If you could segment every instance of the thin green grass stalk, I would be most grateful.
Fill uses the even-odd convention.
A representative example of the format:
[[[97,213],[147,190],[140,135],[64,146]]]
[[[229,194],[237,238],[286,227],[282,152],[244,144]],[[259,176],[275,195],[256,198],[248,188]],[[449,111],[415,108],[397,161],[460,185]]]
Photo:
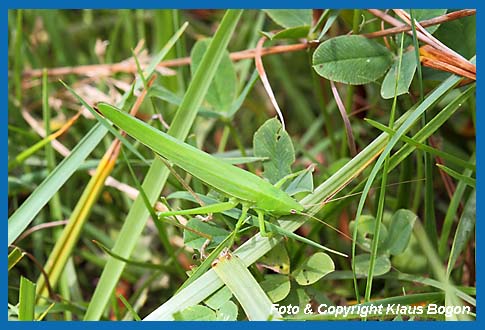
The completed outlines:
[[[65,31],[63,29],[59,29],[59,26],[65,26],[64,14],[62,16],[62,10],[39,10],[38,12],[42,17],[44,26],[49,36],[49,40],[52,46],[54,58],[58,61],[60,65],[68,65],[73,62],[77,54],[73,51],[74,47],[66,46],[66,39],[64,35]],[[48,63],[44,62],[41,66],[48,66]],[[44,58],[49,58],[53,55],[51,53]]]
[[[466,203],[464,209],[457,226],[451,249],[446,272],[448,279],[460,255],[464,250],[469,239],[473,236],[475,227],[476,219],[476,190],[474,189],[468,198]]]
[[[227,10],[225,15],[206,52],[192,80],[181,104],[168,131],[168,134],[184,141],[189,132],[198,110],[209,88],[209,83],[213,78],[225,50],[242,13],[242,10]],[[144,227],[148,217],[148,211],[145,206],[142,197],[138,196],[130,210],[113,249],[113,252],[123,257],[129,257]],[[109,258],[84,317],[85,320],[97,320],[101,317],[108,302],[108,297],[114,289],[124,267],[124,263],[113,258]],[[169,172],[160,159],[155,158],[144,180],[142,187],[152,203],[157,199],[166,182]]]
[[[423,185],[419,183],[415,185],[414,197],[412,201],[412,209],[415,214],[418,214],[422,201]],[[424,177],[424,165],[421,157],[422,152],[418,151],[417,150],[415,159],[416,163],[416,177]]]
[[[405,208],[409,208],[410,202],[412,195],[412,185],[399,185],[397,193],[397,198],[396,209]],[[408,157],[400,164],[399,173],[399,182],[403,182],[411,180],[414,173],[413,168],[413,157]]]
[[[17,9],[16,22],[15,47],[14,48],[14,87],[16,98],[18,108],[21,107],[22,101],[22,83],[21,79],[23,62],[22,46],[23,24],[23,12],[20,8],[18,11]]]
[[[140,309],[144,304],[144,296],[146,296],[148,289],[153,282],[159,278],[162,273],[160,271],[156,271],[149,275],[147,279],[143,281],[143,283],[136,288],[135,292],[132,293],[128,302],[134,307],[135,311]],[[123,318],[123,320],[131,320],[129,312],[127,312]]]
[[[46,136],[49,136],[51,134],[50,127],[50,118],[51,120],[50,108],[48,102],[48,92],[47,75],[47,71],[45,68],[43,72],[42,83],[42,95],[43,113],[44,127]],[[55,193],[49,202],[50,208],[50,212],[52,220],[61,220],[62,218],[61,203],[59,193]],[[47,168],[49,172],[53,170],[56,166],[55,154],[53,149],[51,143],[47,143],[45,146],[46,159],[47,163]]]
[[[179,74],[177,74],[179,91],[180,95],[183,95],[186,89],[186,84],[190,79],[190,66],[182,66],[179,70]],[[184,57],[188,53],[186,47],[186,36],[183,34],[175,46],[175,58],[180,58]],[[175,28],[179,26],[182,19],[182,10],[172,9],[172,15],[173,17],[172,21]]]
[[[318,19],[315,23],[311,28],[309,34],[311,36],[319,29],[325,18],[329,15],[330,11],[330,9],[325,9],[327,10],[324,10]]]
[[[107,48],[105,59],[106,63],[111,63],[115,61],[114,55],[118,50],[117,45],[118,47],[120,33],[122,25],[124,24],[124,17],[122,13],[123,12],[118,11],[117,16],[116,23],[109,36],[109,39],[110,43]]]
[[[340,13],[340,11],[338,10],[333,10],[329,16],[317,39],[318,41],[322,42],[324,39],[327,33],[333,25]]]
[[[228,125],[224,125],[223,131],[217,151],[219,153],[223,153],[225,150],[230,132],[230,128]]]
[[[463,175],[455,171],[448,167],[441,164],[437,164],[435,165],[451,177],[457,180],[458,181],[462,181],[473,188],[477,187],[476,186],[476,180],[473,178],[469,176]]]
[[[135,47],[136,42],[134,29],[133,28],[133,17],[132,13],[130,9],[123,9],[119,11],[124,21],[124,25],[123,26],[124,30],[123,37],[123,43],[122,47],[125,49],[129,49]]]
[[[128,259],[127,259],[115,254],[104,245],[102,243],[93,240],[93,243],[98,247],[105,253],[110,256],[119,260],[131,266],[137,267],[145,269],[156,270],[160,271],[162,270],[169,273],[176,273],[176,271],[173,271],[168,263],[166,264],[154,264],[151,262],[146,262]]]
[[[242,157],[247,157],[247,154],[246,149],[243,144],[240,138],[236,128],[233,123],[230,121],[228,122],[227,122],[226,126],[228,126],[233,139],[236,145],[240,152]],[[249,171],[253,172],[254,174],[255,170],[254,165],[248,162],[247,166]]]
[[[124,296],[120,294],[118,297],[123,304],[127,310],[133,317],[133,319],[137,321],[141,321],[141,319],[139,315],[137,314],[132,305],[128,302]]]
[[[259,31],[262,31],[266,15],[263,11],[258,11],[254,24],[252,22],[252,27],[249,40],[246,45],[246,49],[251,49],[256,47],[258,41],[261,36]],[[252,60],[245,60],[240,63],[239,72],[239,78],[240,86],[238,87],[238,91],[240,94],[244,87],[244,84],[249,75],[251,66],[253,62]]]
[[[453,220],[456,218],[459,206],[465,192],[467,185],[464,181],[460,181],[457,186],[454,193],[447,210],[444,221],[439,242],[438,249],[440,256],[445,257],[446,249],[449,237],[453,224]],[[465,169],[462,174],[464,176],[471,177],[472,173],[471,169]],[[475,158],[473,154],[469,162],[474,162]]]
[[[436,221],[434,205],[433,169],[433,165],[431,157],[428,153],[424,152],[425,189],[425,198],[424,225],[429,236],[434,245],[437,245],[437,236]],[[416,58],[420,94],[420,102],[422,102],[424,97],[422,71],[419,54],[419,43],[417,37],[415,22],[413,15],[413,11],[411,8],[410,13],[411,24],[413,35],[413,41]],[[423,128],[427,124],[426,112],[424,112],[421,120]]]
[[[44,127],[46,136],[51,135],[50,126],[50,121],[51,117],[50,108],[48,102],[48,97],[49,93],[48,89],[47,70],[44,68],[42,80],[42,95],[43,113]],[[62,206],[59,193],[55,193],[49,202],[49,206],[51,221],[62,219],[62,212],[61,208]],[[47,162],[47,168],[50,173],[56,166],[55,154],[50,142],[45,145],[46,160]],[[65,299],[70,299],[70,292],[68,282],[69,277],[67,272],[63,270],[60,280],[60,292]],[[64,319],[67,321],[72,320],[72,314],[69,310],[64,313]],[[55,235],[58,239],[62,232],[62,228],[56,228]]]
[[[378,207],[377,211],[371,250],[370,260],[365,295],[365,302],[370,301],[375,264],[377,257],[377,251],[379,243],[380,229],[384,212],[389,165],[390,158],[389,154],[385,159],[379,196]],[[404,43],[404,32],[401,35],[401,43],[398,68],[396,72],[395,87],[395,93],[391,110],[389,122],[389,127],[393,129],[395,118],[397,102],[397,91],[401,68]],[[353,231],[357,231],[357,227]]]

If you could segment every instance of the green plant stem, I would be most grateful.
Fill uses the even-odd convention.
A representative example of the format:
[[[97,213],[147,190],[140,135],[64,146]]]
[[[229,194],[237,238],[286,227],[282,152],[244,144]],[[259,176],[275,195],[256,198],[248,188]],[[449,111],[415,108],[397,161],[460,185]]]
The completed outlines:
[[[387,155],[384,162],[382,178],[379,196],[379,199],[373,238],[372,241],[369,269],[366,286],[365,297],[365,302],[369,302],[371,296],[372,284],[374,273],[374,269],[377,257],[377,253],[379,242],[380,230],[384,211],[386,195],[387,183],[390,159],[390,155]],[[398,68],[396,73],[395,86],[395,94],[393,100],[389,122],[389,128],[393,129],[395,118],[397,102],[397,91],[401,68],[404,42],[404,34],[402,34]]]
[[[433,175],[434,166],[430,154],[424,151],[425,190],[425,206],[424,225],[430,239],[434,246],[437,246],[437,236],[436,221],[434,205],[434,198]],[[410,14],[413,36],[414,49],[416,56],[418,77],[420,94],[420,102],[422,102],[424,98],[424,94],[422,72],[419,53],[419,47],[414,17],[413,15],[413,11],[411,8]],[[426,112],[423,112],[421,120],[423,128],[427,124]]]
[[[17,104],[18,102],[18,107],[21,107],[22,101],[22,84],[21,78],[23,61],[22,42],[23,29],[22,27],[23,21],[22,16],[23,18],[23,11],[19,9],[17,12],[16,29],[15,39],[14,56],[15,60],[14,65],[14,87],[16,98]]]

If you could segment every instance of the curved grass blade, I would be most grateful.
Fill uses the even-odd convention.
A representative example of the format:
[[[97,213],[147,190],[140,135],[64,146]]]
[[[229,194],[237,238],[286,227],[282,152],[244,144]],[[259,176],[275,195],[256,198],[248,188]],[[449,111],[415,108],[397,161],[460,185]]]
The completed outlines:
[[[445,172],[452,177],[459,181],[462,181],[473,188],[477,187],[476,186],[476,181],[474,178],[464,175],[461,174],[453,170],[448,167],[441,164],[436,164],[436,166]]]
[[[404,134],[401,138],[404,142],[408,143],[420,150],[427,152],[435,156],[440,157],[450,162],[460,166],[467,169],[474,170],[476,166],[473,164],[449,153],[439,150],[427,145],[417,141],[416,140],[405,135]],[[378,129],[391,135],[395,135],[395,131],[386,126],[378,122],[371,119],[365,118],[364,120],[374,127]]]

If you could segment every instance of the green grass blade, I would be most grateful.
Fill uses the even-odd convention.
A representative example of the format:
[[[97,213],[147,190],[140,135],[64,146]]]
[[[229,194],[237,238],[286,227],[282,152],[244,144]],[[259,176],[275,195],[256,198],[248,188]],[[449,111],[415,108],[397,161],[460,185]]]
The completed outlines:
[[[476,180],[473,178],[469,176],[463,175],[453,170],[448,167],[441,164],[436,164],[436,166],[445,172],[452,177],[459,181],[462,181],[473,188],[477,187],[476,186]]]
[[[405,142],[410,144],[416,148],[424,151],[429,153],[434,156],[440,157],[450,162],[460,166],[466,169],[475,170],[475,165],[458,157],[446,152],[431,147],[405,135],[403,135],[401,139]],[[395,134],[395,130],[393,130],[386,126],[376,121],[366,118],[364,120],[374,127],[378,129],[391,135]]]
[[[376,264],[377,255],[377,251],[379,243],[380,230],[384,212],[388,174],[389,169],[390,155],[387,155],[384,161],[381,182],[381,187],[379,192],[379,196],[374,233],[372,240],[372,245],[365,294],[365,301],[368,302],[371,297],[371,292],[374,273],[374,268]],[[392,129],[394,125],[395,115],[396,114],[398,82],[399,84],[402,62],[404,39],[404,34],[401,34],[401,43],[398,66],[396,73],[394,91],[394,95],[389,122],[389,127]],[[354,277],[354,285],[356,289],[357,287],[356,279]],[[357,299],[359,296],[357,290],[356,292]],[[354,230],[357,231],[357,225]]]
[[[14,60],[15,58],[14,67],[14,89],[16,97],[16,101],[18,102],[18,106],[20,107],[22,103],[22,67],[24,59],[23,58],[22,44],[23,28],[23,10],[18,10],[16,17],[16,27],[14,53]]]
[[[447,268],[447,275],[449,276],[459,256],[466,246],[467,242],[474,233],[475,224],[476,220],[476,193],[474,190],[468,199],[468,200],[465,206],[464,210],[457,227],[453,243]]]
[[[187,90],[187,91],[168,132],[171,135],[181,140],[185,140],[208,89],[219,63],[242,13],[242,10],[228,10],[225,15]],[[138,196],[131,208],[112,251],[123,257],[129,257],[144,227],[148,217],[148,211],[145,206],[142,197]],[[103,313],[108,303],[110,295],[118,281],[125,264],[118,260],[110,257],[104,269],[84,318],[86,320],[98,320]],[[152,164],[144,180],[142,187],[152,203],[156,200],[164,186],[169,173],[160,159],[156,158]]]
[[[437,235],[436,220],[434,204],[433,170],[431,155],[427,153],[424,153],[425,187],[424,211],[425,213],[424,220],[424,224],[427,232],[434,245],[437,245]],[[419,44],[416,29],[414,15],[414,10],[410,9],[410,16],[414,48],[416,58],[418,77],[420,96],[420,101],[423,102],[424,95],[422,69],[419,52]],[[427,123],[427,116],[425,111],[421,115],[421,122],[424,127]]]
[[[139,321],[141,321],[141,319],[139,315],[137,314],[132,305],[128,302],[124,296],[120,294],[118,297],[123,304],[127,309],[131,315],[132,315],[134,320]]]
[[[25,277],[21,276],[20,284],[19,303],[19,314],[18,316],[20,321],[34,321],[35,299],[35,291],[36,285]]]
[[[231,291],[241,305],[249,320],[262,321],[277,319],[281,317],[272,307],[272,303],[259,284],[246,267],[244,263],[237,256],[233,256],[228,252],[222,255],[214,262],[212,267],[217,275]]]
[[[25,254],[25,253],[21,251],[18,247],[16,247],[9,253],[8,258],[8,271],[9,271],[22,259]]]
[[[84,161],[105,135],[107,130],[98,123],[95,127],[88,132],[72,151],[70,155],[63,160],[16,211],[9,219],[8,224],[8,245],[12,244],[30,223],[38,213],[67,180],[77,169]]]
[[[443,223],[438,249],[440,256],[444,257],[445,255],[447,245],[449,236],[453,225],[453,220],[455,219],[456,215],[467,186],[467,184],[462,181],[460,181],[457,186],[454,193],[447,210]],[[464,171],[462,175],[467,177],[471,177],[473,171],[468,169]],[[475,155],[473,155],[469,162],[474,164]]]

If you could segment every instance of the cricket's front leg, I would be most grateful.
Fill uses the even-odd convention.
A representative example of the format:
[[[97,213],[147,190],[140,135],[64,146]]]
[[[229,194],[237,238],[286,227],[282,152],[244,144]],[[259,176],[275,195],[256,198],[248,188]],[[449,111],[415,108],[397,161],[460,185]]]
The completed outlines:
[[[233,231],[229,246],[232,246],[234,243],[236,237],[241,227],[244,223],[246,219],[248,210],[249,210],[249,205],[248,205],[245,203],[241,203],[242,205],[242,211],[240,216],[235,226],[234,233]]]

